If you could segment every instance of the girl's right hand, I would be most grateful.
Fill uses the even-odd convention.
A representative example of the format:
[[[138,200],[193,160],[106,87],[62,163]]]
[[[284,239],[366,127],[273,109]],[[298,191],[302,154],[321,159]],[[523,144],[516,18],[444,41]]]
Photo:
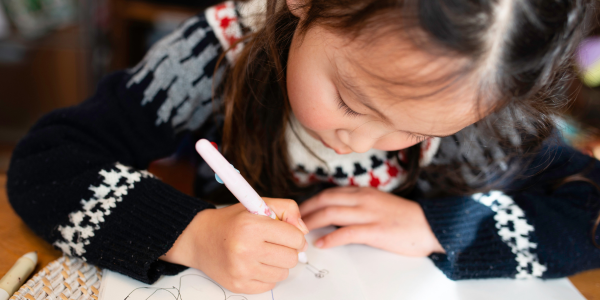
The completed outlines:
[[[297,204],[292,200],[263,198],[281,221],[249,213],[242,204],[237,204],[221,209],[206,209],[197,214],[193,220],[179,237],[173,246],[161,259],[167,261],[199,269],[222,286],[235,293],[243,293],[252,294],[265,292],[273,288],[276,283],[287,278],[290,269],[298,263],[298,251],[305,251],[307,246],[304,236],[309,231],[301,220]]]

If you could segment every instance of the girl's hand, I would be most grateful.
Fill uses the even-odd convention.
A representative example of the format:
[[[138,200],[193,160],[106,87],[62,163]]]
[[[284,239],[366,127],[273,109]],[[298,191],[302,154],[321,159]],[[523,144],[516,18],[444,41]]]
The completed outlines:
[[[276,282],[286,279],[290,269],[298,263],[298,252],[306,250],[307,245],[304,236],[309,231],[301,221],[297,204],[292,200],[263,198],[267,204],[283,222],[268,217],[250,214],[241,203],[220,209],[209,209],[201,211],[186,228],[169,251],[161,259],[201,270],[222,286],[235,293],[245,293],[250,294],[266,292],[274,287]]]
[[[419,204],[389,193],[372,188],[354,187],[337,187],[327,189],[301,204],[300,211],[309,230],[331,225],[338,225],[343,227],[317,240],[314,245],[320,248],[328,248],[351,243],[364,244],[396,253],[411,256],[426,256],[434,252],[446,253],[433,233]]]

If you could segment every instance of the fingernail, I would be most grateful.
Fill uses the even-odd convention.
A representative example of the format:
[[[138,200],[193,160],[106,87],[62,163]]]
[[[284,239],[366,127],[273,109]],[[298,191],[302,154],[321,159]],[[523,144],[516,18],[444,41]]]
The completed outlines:
[[[324,242],[322,240],[318,240],[315,244],[315,245],[317,248],[321,248],[323,246]]]
[[[307,227],[301,218],[298,218],[298,222],[301,228],[301,232],[302,230],[304,234],[308,234],[309,232],[309,231]]]

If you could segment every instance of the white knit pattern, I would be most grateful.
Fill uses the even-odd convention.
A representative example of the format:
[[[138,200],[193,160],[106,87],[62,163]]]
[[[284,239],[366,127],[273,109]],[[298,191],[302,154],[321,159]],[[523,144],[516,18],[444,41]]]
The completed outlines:
[[[534,227],[527,222],[524,212],[511,198],[500,191],[492,191],[486,194],[479,193],[472,196],[474,200],[489,207],[495,212],[494,219],[498,230],[498,234],[501,238],[510,248],[515,255],[517,263],[517,273],[515,277],[518,279],[525,279],[535,277],[541,277],[543,273],[547,270],[547,267],[539,262],[537,255],[529,250],[537,248],[537,244],[530,241],[530,237],[534,234]],[[509,224],[512,223],[512,230]]]
[[[309,178],[317,173],[319,168],[326,172],[326,176],[315,175],[317,179],[321,181],[328,181],[340,186],[346,186],[350,185],[349,177],[352,177],[354,185],[363,187],[374,186],[371,181],[375,178],[378,180],[377,189],[388,192],[399,186],[406,179],[406,173],[400,166],[397,159],[387,159],[387,151],[371,149],[363,153],[338,154],[333,150],[324,146],[322,142],[312,137],[302,126],[296,118],[292,115],[290,119],[290,124],[286,130],[286,138],[290,161],[295,176],[300,184],[306,184],[310,182]],[[422,166],[427,165],[439,148],[439,139],[436,138],[423,143],[423,156],[420,162]],[[333,175],[339,167],[343,173],[348,174],[348,178],[335,178]],[[359,175],[353,175],[357,164],[366,171]],[[372,163],[373,158],[382,161],[382,164],[373,168]],[[389,171],[392,167],[398,170],[397,176],[391,176]],[[306,149],[308,148],[317,156],[323,160],[321,161]],[[305,172],[298,172],[299,165],[303,167]],[[296,133],[292,130],[292,126]]]
[[[156,126],[169,122],[175,128],[194,130],[201,126],[213,111],[211,103],[213,80],[220,81],[224,71],[224,67],[219,68],[214,76],[203,73],[204,68],[220,54],[221,46],[217,43],[207,45],[197,56],[192,55],[194,48],[206,38],[208,33],[212,31],[210,26],[197,28],[187,37],[183,36],[184,32],[202,20],[197,16],[188,20],[177,30],[154,45],[140,64],[132,70],[134,74],[127,84],[128,88],[135,84],[140,84],[151,72],[153,79],[144,91],[142,105],[152,102],[160,92],[166,92],[167,96],[157,112]]]
[[[99,175],[103,177],[103,181],[97,186],[92,185],[88,188],[95,193],[90,199],[81,199],[82,209],[69,214],[69,224],[64,226],[57,226],[62,238],[53,244],[62,250],[62,252],[68,255],[72,255],[81,256],[86,253],[85,246],[90,244],[90,238],[94,236],[94,232],[100,228],[100,224],[105,221],[104,217],[110,215],[112,209],[116,207],[116,204],[122,201],[124,196],[128,194],[128,190],[133,189],[136,182],[139,182],[143,178],[153,176],[145,171],[136,171],[117,162],[113,168],[99,171]],[[85,220],[88,225],[83,225]]]

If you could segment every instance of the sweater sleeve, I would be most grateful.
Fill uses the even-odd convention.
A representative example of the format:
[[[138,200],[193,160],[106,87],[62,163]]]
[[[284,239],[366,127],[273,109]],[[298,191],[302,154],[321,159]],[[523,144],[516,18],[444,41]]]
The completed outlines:
[[[184,268],[157,259],[169,250],[177,238],[199,211],[214,206],[179,192],[145,171],[151,161],[168,156],[175,152],[178,142],[183,135],[201,126],[219,103],[212,103],[211,84],[223,74],[223,68],[213,71],[222,49],[204,15],[200,14],[188,20],[174,32],[156,44],[139,65],[130,70],[117,72],[104,78],[93,96],[79,105],[54,111],[40,119],[14,150],[8,174],[7,188],[10,201],[14,209],[35,232],[67,255],[77,256],[100,267],[117,271],[149,284],[164,274],[175,274]]]
[[[600,162],[565,145],[555,145],[546,148],[533,162],[529,170],[504,189],[469,196],[419,200],[434,233],[447,254],[434,253],[429,257],[451,280],[465,279],[503,277],[523,279],[528,278],[555,278],[568,276],[586,270],[600,267],[600,249],[594,245],[594,241],[600,245],[600,228],[594,237],[595,222],[600,212],[600,195],[597,186],[600,182]],[[577,180],[560,184],[561,179],[575,174],[583,176]]]

